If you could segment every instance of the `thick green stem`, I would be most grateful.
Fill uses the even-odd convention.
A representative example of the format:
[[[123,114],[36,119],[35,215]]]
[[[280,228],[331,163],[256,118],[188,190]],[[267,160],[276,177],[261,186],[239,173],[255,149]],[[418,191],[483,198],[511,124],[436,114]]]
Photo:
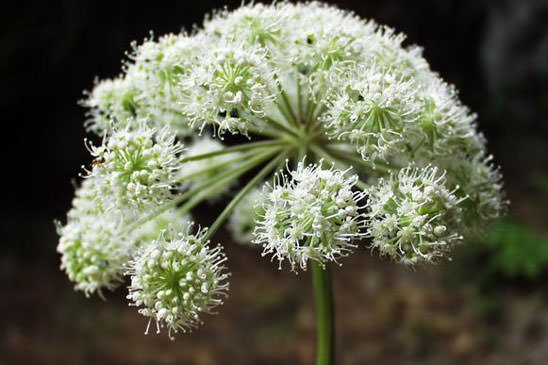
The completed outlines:
[[[335,338],[334,333],[334,322],[333,299],[332,295],[330,270],[328,266],[323,267],[318,263],[312,262],[312,272],[316,305],[317,327],[317,354],[316,365],[330,365],[334,363],[335,350],[334,347]]]

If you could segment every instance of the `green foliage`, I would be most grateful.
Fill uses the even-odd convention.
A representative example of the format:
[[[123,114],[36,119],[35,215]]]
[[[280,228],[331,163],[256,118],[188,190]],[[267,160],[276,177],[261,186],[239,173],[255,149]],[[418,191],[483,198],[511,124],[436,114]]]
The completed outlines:
[[[515,222],[509,221],[503,221],[494,226],[487,243],[492,251],[488,259],[488,269],[493,272],[497,273],[509,278],[522,277],[529,279],[535,279],[548,265],[548,236],[537,233],[527,226]]]

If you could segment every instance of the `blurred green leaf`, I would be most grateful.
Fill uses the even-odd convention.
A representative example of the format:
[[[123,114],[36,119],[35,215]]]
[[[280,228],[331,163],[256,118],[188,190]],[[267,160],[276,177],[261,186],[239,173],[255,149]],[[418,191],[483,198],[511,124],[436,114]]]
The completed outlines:
[[[534,231],[530,227],[511,221],[502,221],[493,227],[491,234],[487,243],[492,252],[488,260],[488,269],[509,278],[522,277],[530,279],[535,279],[548,265],[548,236],[540,234]]]

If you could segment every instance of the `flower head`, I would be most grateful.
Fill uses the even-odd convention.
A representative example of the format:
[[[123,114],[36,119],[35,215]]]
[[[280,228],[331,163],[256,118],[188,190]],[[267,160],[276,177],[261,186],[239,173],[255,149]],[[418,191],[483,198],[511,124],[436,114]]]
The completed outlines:
[[[167,34],[156,41],[152,39],[146,40],[140,45],[133,44],[134,50],[126,66],[126,77],[137,80],[137,94],[135,98],[139,106],[137,116],[147,118],[152,126],[161,127],[168,125],[181,136],[191,135],[191,129],[185,116],[178,104],[183,96],[182,91],[178,86],[185,78],[189,77],[190,73],[204,49],[205,42],[198,36],[191,37],[184,34]]]
[[[492,156],[480,153],[470,159],[457,160],[451,159],[447,167],[450,172],[447,179],[457,188],[457,193],[468,198],[461,204],[464,211],[463,218],[465,222],[465,227],[467,232],[478,233],[483,233],[490,222],[504,215],[508,206],[508,202],[505,198],[502,182],[502,177],[500,171],[491,162]]]
[[[222,135],[227,130],[232,133],[238,133],[247,134],[249,126],[256,126],[256,122],[264,116],[268,104],[273,100],[277,86],[273,76],[273,70],[268,68],[265,51],[259,47],[244,47],[237,43],[228,43],[222,46],[218,45],[204,53],[191,74],[180,82],[181,92],[183,96],[181,100],[182,110],[191,125],[201,129],[208,123],[214,122],[213,126],[218,130],[218,134]]]
[[[361,229],[365,220],[360,202],[364,197],[363,192],[352,190],[358,179],[356,175],[347,176],[348,170],[324,169],[317,165],[306,166],[300,161],[296,170],[285,174],[277,175],[275,185],[265,187],[263,200],[259,208],[264,212],[257,223],[254,233],[254,243],[264,246],[263,255],[271,254],[281,262],[287,260],[294,271],[297,266],[306,271],[308,260],[314,260],[322,264],[346,255],[356,246],[351,242],[362,237]]]
[[[124,72],[119,78],[96,81],[95,87],[81,103],[91,109],[88,125],[89,129],[101,135],[110,133],[114,127],[140,128],[139,123],[133,123],[135,119],[146,120],[148,126],[154,128],[161,128],[168,125],[179,135],[184,136],[189,134],[191,130],[186,117],[177,105],[181,97],[181,92],[177,85],[183,77],[187,76],[193,65],[203,50],[203,42],[197,37],[190,37],[183,34],[176,35],[168,34],[156,40],[146,39],[142,44],[132,43],[133,52],[125,63]]]
[[[111,290],[115,288],[121,283],[125,263],[129,257],[127,248],[124,242],[117,237],[120,227],[116,222],[108,220],[105,216],[102,220],[89,217],[85,220],[72,221],[59,228],[60,239],[57,250],[61,255],[61,267],[67,274],[70,280],[76,284],[75,289],[83,291],[88,295],[97,292],[101,295],[101,290],[105,288]]]
[[[410,77],[399,69],[383,68],[377,65],[367,65],[363,64],[348,68],[345,72],[335,76],[337,88],[333,90],[328,102],[329,107],[322,117],[329,135],[333,138],[353,144],[364,160],[388,162],[398,166],[403,166],[414,163],[424,166],[442,158],[463,159],[481,152],[484,148],[482,137],[477,133],[475,116],[458,101],[455,89],[432,74],[424,78]]]
[[[83,291],[88,295],[96,292],[102,295],[101,291],[105,288],[111,290],[115,288],[121,283],[125,264],[129,257],[129,245],[119,237],[123,226],[120,214],[106,214],[102,206],[102,201],[96,190],[96,179],[91,178],[84,181],[81,187],[77,190],[72,209],[67,213],[67,223],[63,226],[58,223],[58,231],[60,238],[57,249],[61,256],[61,269],[66,272],[70,280],[76,284],[75,289]]]
[[[377,66],[371,67],[359,67],[354,71],[344,75],[344,79],[332,102],[331,107],[324,116],[330,136],[353,143],[364,159],[369,160],[388,160],[394,153],[406,153],[406,139],[412,138],[406,133],[409,125],[415,123],[418,117],[419,102],[416,93],[417,85],[411,80],[406,80],[401,76],[381,69]]]
[[[223,265],[226,258],[220,246],[211,249],[203,238],[205,230],[192,235],[188,231],[167,239],[161,234],[155,241],[145,246],[137,257],[130,262],[130,270],[131,280],[128,297],[135,306],[142,307],[138,312],[149,318],[146,334],[150,325],[150,321],[156,321],[157,333],[163,327],[167,327],[169,338],[180,330],[185,331],[201,324],[199,314],[203,312],[210,313],[213,308],[221,304],[228,289],[227,274]]]
[[[461,203],[465,198],[458,199],[454,192],[447,189],[445,174],[440,174],[437,168],[428,166],[424,168],[408,167],[391,176],[390,180],[381,179],[378,184],[369,188],[369,223],[368,234],[372,239],[371,245],[383,255],[387,255],[403,263],[410,264],[433,261],[440,257],[463,238],[457,231],[460,226],[462,214]]]
[[[129,130],[123,129],[115,132],[100,146],[91,148],[92,154],[96,159],[89,176],[94,176],[102,179],[102,185],[103,193],[113,198],[112,205],[117,208],[127,206],[140,207],[154,205],[164,202],[171,197],[171,190],[177,183],[177,172],[180,166],[178,162],[183,148],[175,139],[174,135],[166,128],[158,131],[144,126],[136,130]]]
[[[95,80],[95,86],[92,91],[88,93],[87,99],[83,100],[82,104],[90,109],[89,114],[90,118],[87,123],[88,129],[99,134],[104,134],[111,130],[114,124],[119,125],[127,125],[129,120],[137,116],[139,106],[136,101],[136,96],[138,92],[135,80],[130,76],[120,76],[119,78],[111,79],[106,79],[101,81]]]

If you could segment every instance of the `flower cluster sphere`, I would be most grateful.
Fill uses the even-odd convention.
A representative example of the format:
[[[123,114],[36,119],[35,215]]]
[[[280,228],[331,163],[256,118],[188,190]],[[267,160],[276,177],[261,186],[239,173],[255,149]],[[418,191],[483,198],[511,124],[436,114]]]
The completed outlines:
[[[306,270],[308,260],[314,260],[323,264],[349,254],[355,246],[352,242],[362,237],[365,218],[363,211],[364,206],[360,204],[366,195],[361,191],[352,191],[358,179],[357,175],[346,176],[347,172],[335,169],[323,169],[319,165],[304,166],[301,161],[298,165],[296,171],[292,171],[289,175],[283,174],[277,176],[278,183],[266,186],[265,198],[260,207],[263,213],[254,232],[255,238],[254,242],[264,247],[263,255],[272,253],[281,263],[287,259],[292,268],[299,267]]]
[[[410,265],[432,262],[446,256],[452,247],[467,236],[479,232],[506,209],[500,174],[486,148],[486,141],[477,128],[477,117],[460,101],[455,87],[444,82],[425,60],[420,47],[405,44],[405,35],[320,2],[299,3],[279,2],[271,5],[249,4],[232,11],[221,10],[206,18],[201,29],[145,39],[141,44],[134,43],[119,77],[97,81],[82,103],[89,110],[86,127],[100,138],[101,143],[87,143],[94,161],[85,171],[65,224],[59,224],[61,267],[86,295],[114,289],[130,276],[129,298],[144,315],[171,334],[201,324],[199,314],[219,305],[228,288],[221,249],[208,246],[212,236],[226,220],[237,241],[255,244],[281,263],[286,261],[295,273],[312,264],[324,267],[362,246],[371,247],[395,260]],[[193,231],[190,212],[205,201],[218,203],[224,198],[231,199],[209,228]]]
[[[175,141],[174,135],[166,128],[156,132],[147,126],[131,131],[124,129],[118,130],[111,135],[107,142],[98,147],[91,147],[91,154],[97,159],[89,175],[102,178],[104,194],[111,194],[118,199],[111,203],[116,207],[127,205],[136,207],[153,205],[164,202],[169,196],[172,188],[176,183],[177,172],[180,168],[178,157],[183,151],[182,145]]]
[[[402,262],[411,264],[425,260],[432,261],[446,252],[463,238],[458,232],[461,216],[461,209],[459,205],[465,198],[460,199],[455,196],[453,191],[449,191],[445,185],[445,176],[438,174],[437,168],[433,167],[417,168],[409,167],[400,171],[397,176],[392,176],[388,183],[372,187],[369,191],[370,221],[368,233],[372,239],[372,246],[378,249],[381,253],[396,257]]]
[[[226,259],[220,247],[212,248],[207,247],[208,242],[202,239],[203,233],[183,234],[182,232],[168,240],[162,235],[156,240],[143,248],[144,252],[139,255],[129,264],[131,280],[128,297],[135,306],[144,306],[138,311],[143,315],[149,317],[157,323],[158,331],[164,325],[168,327],[170,338],[172,332],[176,333],[180,330],[185,331],[200,324],[199,313],[209,311],[217,305],[221,304],[228,288],[227,277],[222,264]]]

